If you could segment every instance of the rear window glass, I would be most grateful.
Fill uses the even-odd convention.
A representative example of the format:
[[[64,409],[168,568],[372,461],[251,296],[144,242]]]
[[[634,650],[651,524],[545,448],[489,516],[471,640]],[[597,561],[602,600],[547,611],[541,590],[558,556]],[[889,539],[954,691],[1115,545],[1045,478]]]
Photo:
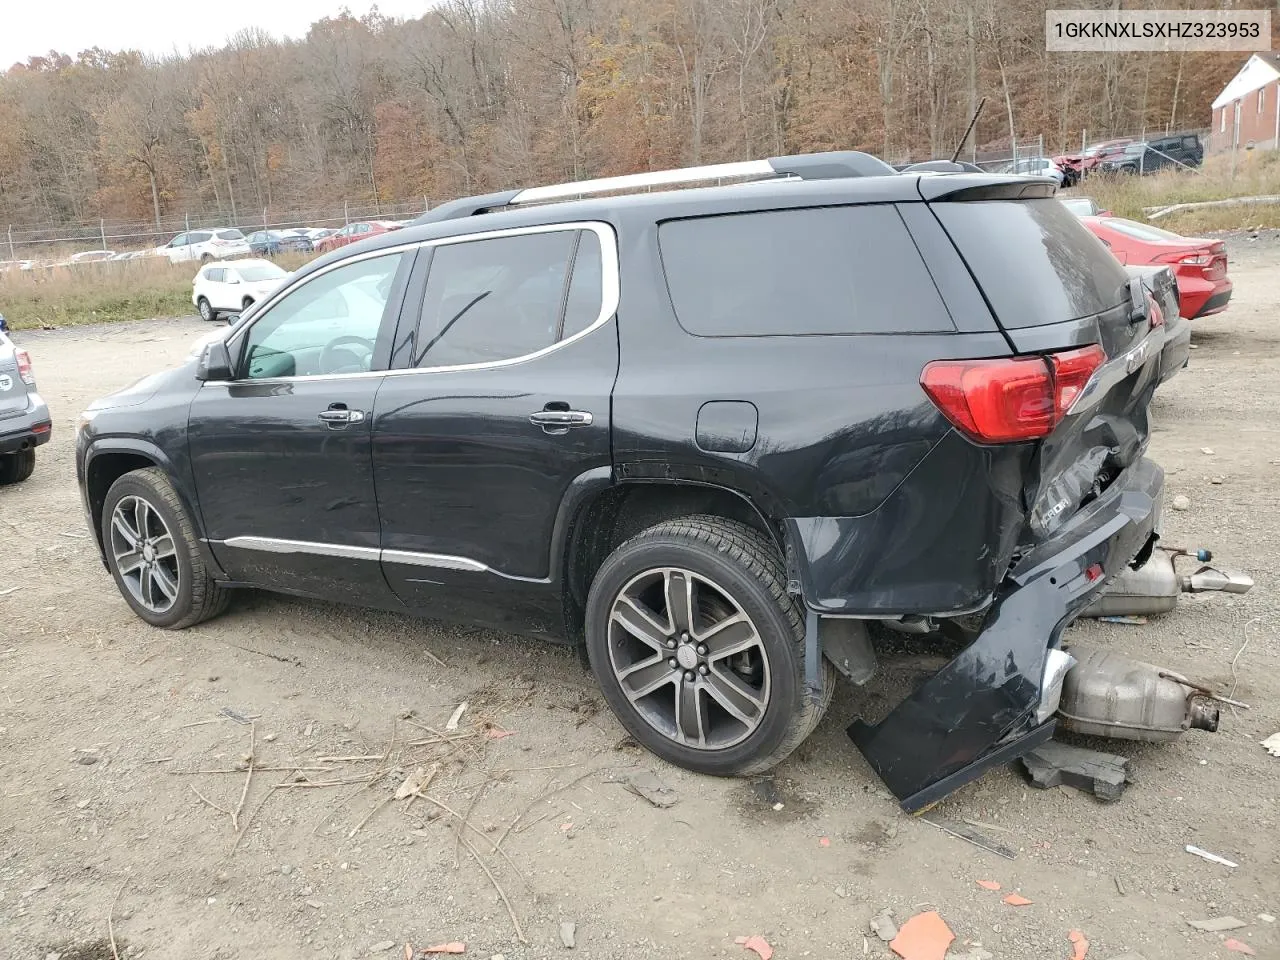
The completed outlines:
[[[232,229],[230,230],[221,230],[217,231],[217,235],[220,239],[227,240],[236,240],[245,239],[242,231]]]
[[[759,212],[671,221],[659,227],[659,245],[673,305],[682,328],[697,336],[825,335],[949,331],[955,328],[898,211],[888,204]]]
[[[211,239],[212,234],[207,232],[193,232],[187,236],[187,242],[193,244],[206,242]]]
[[[963,255],[1003,326],[1010,329],[1039,326],[1095,315],[1125,302],[1129,281],[1123,267],[1088,229],[1058,201],[1049,198],[1018,201],[980,201],[937,203],[931,206]]]

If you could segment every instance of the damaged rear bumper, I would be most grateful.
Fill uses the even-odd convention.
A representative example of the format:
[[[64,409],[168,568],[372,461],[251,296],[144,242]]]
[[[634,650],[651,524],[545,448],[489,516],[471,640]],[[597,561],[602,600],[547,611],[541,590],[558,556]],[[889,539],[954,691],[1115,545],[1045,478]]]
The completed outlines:
[[[1048,540],[1021,558],[1006,576],[975,640],[875,726],[857,720],[847,729],[851,738],[906,811],[919,811],[992,767],[1010,761],[1052,736],[1054,722],[1051,718],[1061,691],[1060,658],[1049,655],[1060,646],[1061,632],[1128,563],[1150,544],[1160,524],[1164,471],[1151,460],[1141,459],[1128,468],[1105,493]]]

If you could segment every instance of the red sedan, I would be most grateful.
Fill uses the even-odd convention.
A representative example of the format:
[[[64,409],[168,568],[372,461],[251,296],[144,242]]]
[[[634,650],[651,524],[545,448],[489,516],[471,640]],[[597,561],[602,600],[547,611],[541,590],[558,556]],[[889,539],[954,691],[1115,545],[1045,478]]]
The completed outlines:
[[[399,228],[402,224],[383,221],[369,221],[348,224],[335,233],[319,241],[314,247],[317,252],[326,253],[355,242]]]
[[[1220,312],[1227,307],[1232,293],[1232,284],[1227,275],[1227,257],[1225,244],[1220,241],[1184,237],[1150,225],[1116,217],[1081,217],[1081,222],[1105,243],[1122,263],[1133,265],[1159,265],[1172,267],[1177,279],[1181,315],[1191,320]]]

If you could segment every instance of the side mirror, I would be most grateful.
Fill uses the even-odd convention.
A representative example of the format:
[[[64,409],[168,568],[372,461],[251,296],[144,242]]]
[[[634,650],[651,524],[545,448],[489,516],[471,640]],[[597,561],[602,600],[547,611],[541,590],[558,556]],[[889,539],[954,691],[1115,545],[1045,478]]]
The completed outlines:
[[[230,380],[233,376],[231,359],[225,340],[216,340],[206,345],[197,365],[196,374],[197,379],[205,382]]]

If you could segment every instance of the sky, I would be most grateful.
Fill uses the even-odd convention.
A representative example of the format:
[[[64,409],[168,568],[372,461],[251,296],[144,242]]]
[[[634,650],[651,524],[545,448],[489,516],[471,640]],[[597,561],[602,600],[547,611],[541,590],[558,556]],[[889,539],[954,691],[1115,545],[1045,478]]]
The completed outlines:
[[[0,71],[31,56],[56,50],[74,57],[78,52],[96,46],[109,50],[138,49],[150,54],[184,53],[190,49],[223,45],[229,36],[246,27],[258,27],[277,37],[301,37],[313,21],[337,14],[346,6],[354,16],[364,16],[375,4],[370,0],[225,0],[200,5],[183,0],[0,0],[5,12],[0,18]],[[401,18],[421,16],[431,4],[431,0],[381,0],[376,5],[383,15]]]

